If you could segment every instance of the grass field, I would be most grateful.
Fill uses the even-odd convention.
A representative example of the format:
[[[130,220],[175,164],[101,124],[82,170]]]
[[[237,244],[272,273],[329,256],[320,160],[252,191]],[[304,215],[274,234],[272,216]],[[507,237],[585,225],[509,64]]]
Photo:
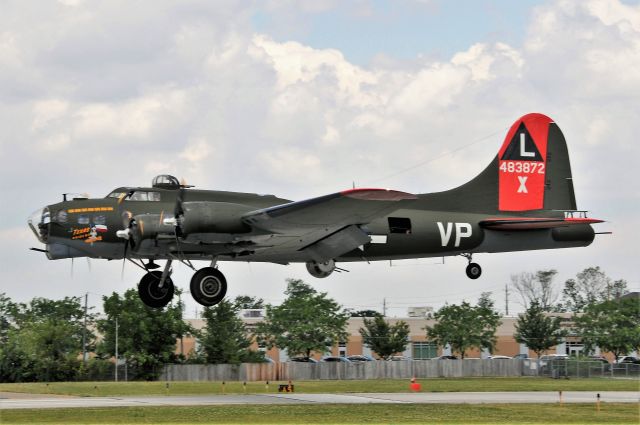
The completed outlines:
[[[277,392],[279,382],[271,382],[268,388],[265,382],[247,382],[246,387],[240,382],[228,382],[224,385],[220,382],[169,382],[155,382],[57,382],[49,383],[0,384],[0,391],[42,394],[58,394],[84,396],[166,395],[240,394],[245,393],[256,393]],[[419,380],[424,391],[435,392],[452,392],[539,391],[640,391],[640,380],[589,379],[561,380],[533,378],[487,378],[427,379]],[[297,393],[385,393],[408,392],[409,380],[326,381],[293,381]]]
[[[147,423],[181,424],[216,423],[240,424],[290,424],[294,423],[313,424],[352,424],[356,423],[379,424],[421,423],[448,424],[601,424],[609,423],[622,424],[639,424],[638,404],[602,404],[598,413],[594,404],[568,404],[561,406],[554,404],[517,404],[451,405],[443,404],[411,405],[273,405],[182,407],[145,407],[111,408],[20,410],[0,410],[1,424],[112,424]]]

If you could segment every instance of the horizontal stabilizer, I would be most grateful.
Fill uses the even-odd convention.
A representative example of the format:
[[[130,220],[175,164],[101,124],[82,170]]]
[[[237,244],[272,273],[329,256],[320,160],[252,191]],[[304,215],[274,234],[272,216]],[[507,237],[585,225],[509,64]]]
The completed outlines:
[[[497,218],[487,219],[480,222],[481,227],[492,230],[518,230],[547,229],[584,224],[591,224],[602,223],[603,220],[588,218],[550,218],[528,217],[517,217],[515,218]]]

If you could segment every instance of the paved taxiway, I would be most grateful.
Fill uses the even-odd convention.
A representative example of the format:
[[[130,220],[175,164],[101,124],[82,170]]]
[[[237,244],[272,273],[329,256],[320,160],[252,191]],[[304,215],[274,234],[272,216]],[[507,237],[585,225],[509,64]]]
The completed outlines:
[[[433,403],[451,403],[455,404],[474,403],[559,403],[559,396],[558,392],[450,392],[434,393],[425,392],[421,393],[314,394],[299,394],[291,393],[273,394],[182,396],[120,397],[51,397],[38,395],[24,396],[15,396],[5,393],[0,393],[0,409],[75,408],[141,406],[193,406],[235,404],[337,404],[406,403],[420,404]],[[606,391],[599,393],[602,402],[613,402],[636,403],[640,402],[640,392],[620,392]],[[591,403],[596,401],[598,392],[584,391],[563,392],[563,403]]]

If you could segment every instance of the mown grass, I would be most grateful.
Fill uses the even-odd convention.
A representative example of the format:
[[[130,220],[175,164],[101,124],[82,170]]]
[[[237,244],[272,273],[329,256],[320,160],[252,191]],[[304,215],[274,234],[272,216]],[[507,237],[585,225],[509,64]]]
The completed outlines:
[[[139,407],[71,409],[9,410],[0,411],[2,425],[9,424],[39,423],[46,424],[126,424],[143,423],[180,424],[220,423],[231,424],[352,424],[356,423],[379,424],[421,423],[442,424],[626,424],[639,424],[638,404],[612,403],[602,403],[600,411],[596,411],[595,404],[566,404],[562,406],[555,404],[494,404],[472,405],[431,404],[413,405],[270,405],[163,407]]]
[[[247,382],[245,387],[242,382],[199,382],[168,382],[154,382],[56,382],[45,383],[0,384],[0,391],[39,394],[57,394],[81,396],[197,395],[211,394],[276,393],[279,385],[286,382],[270,382],[267,388],[266,382]],[[432,392],[482,392],[515,391],[640,391],[640,381],[634,380],[591,379],[557,380],[546,378],[450,378],[446,379],[420,379],[423,391]],[[409,388],[409,380],[321,381],[294,381],[295,391],[301,393],[390,393],[407,392]]]

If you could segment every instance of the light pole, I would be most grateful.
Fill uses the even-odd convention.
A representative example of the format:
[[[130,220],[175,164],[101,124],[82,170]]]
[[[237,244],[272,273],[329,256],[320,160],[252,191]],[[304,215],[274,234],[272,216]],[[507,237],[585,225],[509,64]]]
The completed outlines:
[[[115,327],[115,382],[118,382],[118,319],[116,316]]]

